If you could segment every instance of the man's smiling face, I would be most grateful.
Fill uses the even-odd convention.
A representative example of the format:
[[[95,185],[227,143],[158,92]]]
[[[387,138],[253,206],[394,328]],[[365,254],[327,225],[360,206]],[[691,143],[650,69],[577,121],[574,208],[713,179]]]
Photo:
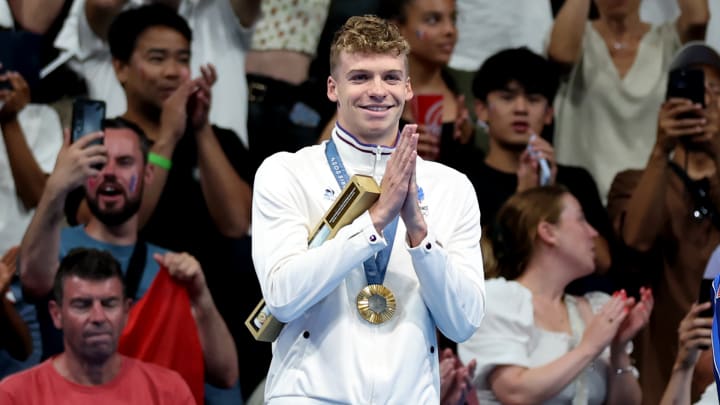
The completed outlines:
[[[407,72],[407,64],[405,55],[352,53],[340,52],[339,63],[328,79],[328,98],[337,104],[338,124],[365,143],[392,145],[397,135],[398,124],[406,101],[410,100],[413,95]]]

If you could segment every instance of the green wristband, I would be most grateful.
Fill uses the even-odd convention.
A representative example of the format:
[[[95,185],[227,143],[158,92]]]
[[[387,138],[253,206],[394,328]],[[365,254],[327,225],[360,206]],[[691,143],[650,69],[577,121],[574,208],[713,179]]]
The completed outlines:
[[[164,169],[166,170],[170,170],[172,166],[172,161],[165,157],[152,152],[148,153],[148,161],[149,163]]]

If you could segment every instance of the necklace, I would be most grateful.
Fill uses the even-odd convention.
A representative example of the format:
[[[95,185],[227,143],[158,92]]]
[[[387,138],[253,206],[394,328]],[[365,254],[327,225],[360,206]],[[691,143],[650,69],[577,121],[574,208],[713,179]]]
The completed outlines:
[[[614,40],[613,41],[612,47],[615,51],[619,51],[624,49],[628,47],[629,46],[625,43],[620,41]]]

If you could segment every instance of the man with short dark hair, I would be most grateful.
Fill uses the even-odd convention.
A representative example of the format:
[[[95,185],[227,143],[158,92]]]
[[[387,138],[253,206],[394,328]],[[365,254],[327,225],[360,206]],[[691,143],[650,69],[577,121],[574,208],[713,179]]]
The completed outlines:
[[[247,147],[246,121],[247,117],[247,87],[244,71],[245,53],[249,50],[255,22],[260,16],[260,0],[85,0],[74,3],[54,44],[62,53],[69,66],[86,80],[89,97],[106,100],[108,115],[113,116],[124,113],[126,105],[121,82],[114,75],[111,57],[108,52],[108,31],[113,18],[125,10],[153,4],[164,5],[187,22],[196,34],[192,47],[193,62],[192,71],[199,76],[201,65],[212,62],[218,69],[218,86],[213,98],[215,106],[209,115],[212,123],[231,130]]]
[[[610,267],[611,261],[608,240],[612,238],[612,230],[594,181],[590,174],[582,168],[555,164],[554,147],[540,136],[553,119],[553,102],[558,86],[558,75],[550,62],[526,48],[516,48],[501,51],[487,58],[473,79],[473,91],[476,112],[480,120],[486,122],[490,143],[487,157],[475,165],[469,175],[477,193],[480,206],[482,224],[488,231],[484,234],[489,237],[496,214],[504,202],[516,192],[546,184],[563,184],[578,199],[590,223],[600,233],[596,240],[596,268],[604,272]],[[605,287],[595,285],[593,289]]]
[[[108,39],[116,76],[123,88],[128,107],[121,117],[138,124],[152,142],[149,161],[154,169],[153,182],[145,188],[139,215],[140,236],[148,241],[172,250],[188,252],[200,262],[216,304],[226,322],[242,346],[255,344],[244,328],[244,314],[252,309],[260,296],[251,268],[248,237],[253,177],[250,155],[233,131],[212,125],[210,119],[211,111],[218,107],[217,86],[213,85],[218,77],[212,65],[203,65],[199,77],[190,78],[192,41],[196,41],[186,21],[174,10],[157,4],[127,9],[116,16],[109,28]],[[260,375],[264,376],[268,353],[260,350],[251,350],[252,361],[260,371],[243,373],[243,388],[250,393]],[[213,0],[197,5],[204,8],[230,0]],[[237,73],[225,71],[225,76]],[[238,110],[245,108],[238,103]]]
[[[149,4],[113,13],[114,18],[106,31],[115,74],[122,87],[128,105],[121,117],[137,124],[152,142],[149,161],[154,170],[153,181],[145,188],[139,214],[140,236],[148,241],[172,250],[188,252],[200,262],[218,308],[237,339],[245,344],[255,344],[245,331],[242,314],[251,311],[260,295],[252,270],[249,250],[248,233],[250,222],[251,188],[253,173],[249,154],[233,131],[211,125],[210,112],[218,106],[214,83],[217,76],[211,65],[204,65],[198,77],[190,78],[192,41],[196,39],[187,22],[174,9],[158,4]],[[82,204],[80,210],[70,208],[68,216],[86,223],[89,212]],[[248,393],[258,381],[246,383],[249,373],[243,373],[243,385]],[[197,5],[203,9],[230,0],[214,0]],[[269,357],[265,351],[254,350],[250,356]],[[88,8],[97,8],[100,1],[87,1]]]
[[[120,355],[117,351],[119,338],[126,322],[131,300],[125,294],[125,288],[120,265],[110,253],[92,249],[77,248],[69,252],[62,260],[54,278],[54,300],[50,301],[50,311],[54,325],[63,331],[65,351],[37,366],[7,378],[0,383],[0,402],[7,405],[20,404],[77,404],[92,401],[106,401],[139,404],[195,404],[194,399],[186,383],[176,372],[151,364]]]
[[[146,162],[144,136],[137,127],[120,120],[106,120],[104,132],[89,134],[70,144],[68,131],[55,168],[49,179],[36,213],[24,237],[20,251],[20,275],[25,291],[37,298],[47,297],[52,288],[58,261],[74,247],[91,247],[109,251],[120,262],[129,282],[129,298],[137,299],[143,296],[162,266],[167,268],[170,275],[187,289],[195,321],[202,345],[207,381],[221,387],[231,387],[238,379],[238,366],[234,342],[214,303],[198,261],[187,253],[169,252],[138,237],[138,212],[145,185],[152,181],[153,167]],[[84,186],[89,205],[96,214],[92,215],[87,225],[62,229],[64,200],[69,192],[79,186]],[[46,311],[39,307],[38,315],[43,335],[43,346],[45,357],[60,352],[58,333],[48,326]],[[103,138],[103,145],[92,145],[93,141]]]

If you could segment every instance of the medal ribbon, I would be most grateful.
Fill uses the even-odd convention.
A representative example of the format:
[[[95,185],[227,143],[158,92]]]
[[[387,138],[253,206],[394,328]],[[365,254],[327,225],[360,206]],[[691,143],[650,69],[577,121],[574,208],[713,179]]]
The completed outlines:
[[[373,284],[383,284],[393,244],[398,221],[397,216],[383,231],[385,238],[387,242],[387,246],[376,255],[374,259],[370,258],[364,261],[363,265],[366,278],[368,285]],[[325,154],[329,165],[341,189],[343,189],[349,180],[348,175],[339,155],[335,142],[331,139],[326,144]]]

